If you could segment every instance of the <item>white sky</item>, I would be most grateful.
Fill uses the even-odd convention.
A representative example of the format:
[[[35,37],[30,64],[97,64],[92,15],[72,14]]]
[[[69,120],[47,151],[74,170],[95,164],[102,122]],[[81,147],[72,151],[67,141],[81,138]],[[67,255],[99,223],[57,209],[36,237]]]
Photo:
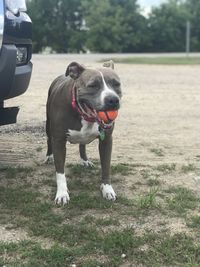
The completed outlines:
[[[157,6],[162,3],[166,1],[167,0],[138,0],[138,2],[141,6],[146,7]]]
[[[148,14],[150,11],[152,6],[158,6],[162,3],[166,2],[166,0],[138,0],[138,2],[141,7],[143,11],[142,13],[145,15],[149,15]]]

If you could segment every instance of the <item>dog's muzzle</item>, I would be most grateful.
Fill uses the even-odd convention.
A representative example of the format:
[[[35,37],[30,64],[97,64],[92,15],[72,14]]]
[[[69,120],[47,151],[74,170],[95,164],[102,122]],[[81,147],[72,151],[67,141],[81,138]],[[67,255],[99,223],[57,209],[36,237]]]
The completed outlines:
[[[113,120],[109,120],[108,123],[105,123],[99,116],[97,111],[93,108],[88,105],[90,104],[85,103],[81,103],[78,99],[77,94],[77,90],[75,86],[74,86],[72,90],[72,106],[80,115],[83,119],[89,122],[97,122],[100,126],[102,128],[106,130],[112,128],[114,122]],[[107,96],[105,100],[105,103],[106,111],[109,110],[117,110],[119,107],[119,98],[118,98],[115,96]]]

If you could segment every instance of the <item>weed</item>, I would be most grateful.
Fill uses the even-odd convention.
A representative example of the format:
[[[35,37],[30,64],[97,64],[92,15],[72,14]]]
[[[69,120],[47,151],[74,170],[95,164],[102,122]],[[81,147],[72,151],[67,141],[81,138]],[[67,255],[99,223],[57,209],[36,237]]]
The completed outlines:
[[[127,228],[122,231],[113,231],[106,236],[105,237],[102,242],[101,247],[104,252],[106,252],[106,254],[117,255],[120,257],[124,253],[126,254],[128,250],[139,247],[142,244],[141,239],[141,238],[136,236],[134,233],[133,229],[131,229]]]
[[[183,165],[181,168],[181,169],[183,173],[187,173],[193,171],[197,170],[196,169],[196,168],[193,164],[189,164],[187,165]]]
[[[152,175],[150,170],[142,169],[140,172],[141,176],[145,179],[147,179],[151,177],[151,175]]]
[[[165,192],[171,193],[169,192],[173,193],[173,196],[169,197],[167,200],[169,208],[170,209],[178,213],[179,214],[184,214],[187,210],[188,209],[194,209],[197,207],[199,200],[200,199],[196,197],[192,191],[186,188],[180,187],[171,187],[170,189]]]
[[[119,220],[109,217],[111,218],[105,218],[107,219],[101,218],[103,219],[97,219],[95,223],[96,225],[103,226],[108,226],[112,225],[119,226],[120,224],[119,225]]]
[[[70,173],[70,177],[84,178],[87,177],[99,177],[100,173],[100,170],[99,166],[93,165],[95,166],[90,168],[80,165],[81,164],[76,164],[74,165],[70,164],[69,166],[68,164],[68,168]]]
[[[23,242],[6,244],[4,243],[0,243],[0,254],[7,252],[6,253],[6,258],[5,255],[3,261],[4,265],[9,266],[19,267],[23,266],[30,267],[45,266],[52,267],[56,266],[60,267],[65,266],[69,266],[73,261],[76,256],[81,254],[85,254],[83,250],[78,247],[74,248],[70,248],[62,247],[58,245],[55,245],[48,249],[43,249],[39,244],[27,241],[21,241]],[[17,259],[15,256],[16,252],[18,255]],[[21,263],[25,260],[25,264]]]
[[[144,254],[143,260],[148,261],[147,266],[185,266],[190,263],[196,264],[200,262],[200,246],[195,244],[194,243],[192,238],[184,234],[176,234],[171,236],[167,233],[162,234],[158,235],[156,234],[152,235],[152,233],[146,236],[146,241],[149,246],[149,248]],[[148,255],[150,257],[147,260]]]
[[[157,165],[159,166],[155,167],[155,171],[156,170],[165,174],[166,174],[170,173],[176,170],[176,164],[174,163],[170,164],[165,164]]]
[[[16,167],[6,167],[0,170],[5,172],[5,175],[7,179],[24,178],[27,176],[32,174],[34,170],[32,167],[25,167],[20,166]]]
[[[151,151],[150,152],[154,153],[155,155],[159,157],[163,157],[164,155],[164,153],[162,149],[158,148],[153,148],[149,150]]]
[[[156,202],[156,196],[158,192],[158,188],[151,188],[148,194],[144,196],[141,196],[138,201],[138,204],[140,208],[145,209],[155,208],[155,207],[159,205]]]
[[[36,149],[37,152],[41,152],[43,148],[40,146],[39,145]]]
[[[152,187],[152,186],[156,187],[154,186],[159,186],[161,184],[159,180],[154,178],[155,179],[149,179],[147,180],[147,184]]]
[[[111,172],[113,175],[118,174],[124,175],[125,176],[130,174],[132,169],[130,165],[128,164],[122,163],[118,163],[120,164],[112,165],[111,168]]]
[[[71,197],[71,201],[69,206],[66,206],[66,209],[74,209],[74,208],[82,210],[93,209],[98,209],[102,210],[110,208],[112,208],[114,204],[113,202],[109,202],[99,196],[100,197],[95,196],[91,196],[91,195],[85,192],[78,193],[80,194]]]
[[[200,216],[193,216],[191,219],[191,223],[188,223],[188,226],[194,228],[200,229]]]

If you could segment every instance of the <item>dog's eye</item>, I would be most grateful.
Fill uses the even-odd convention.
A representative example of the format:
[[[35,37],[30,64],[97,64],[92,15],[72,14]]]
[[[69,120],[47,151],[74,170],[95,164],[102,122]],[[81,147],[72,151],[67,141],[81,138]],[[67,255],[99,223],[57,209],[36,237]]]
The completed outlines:
[[[114,79],[112,81],[112,85],[115,87],[120,87],[121,83],[120,85],[120,82]]]
[[[96,82],[91,82],[93,83],[90,83],[86,86],[92,89],[100,87],[98,86],[100,85]]]

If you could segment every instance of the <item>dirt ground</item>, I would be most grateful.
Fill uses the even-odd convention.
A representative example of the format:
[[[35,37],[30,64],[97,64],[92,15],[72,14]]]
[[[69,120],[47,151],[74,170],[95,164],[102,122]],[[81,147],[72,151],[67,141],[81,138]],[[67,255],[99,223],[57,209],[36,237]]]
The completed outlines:
[[[166,163],[173,163],[181,165],[186,164],[199,164],[198,160],[200,157],[200,85],[198,77],[200,77],[200,66],[166,66],[136,65],[116,64],[115,68],[120,77],[122,82],[123,96],[122,105],[119,116],[116,122],[116,128],[114,134],[113,162],[123,162],[156,165]],[[20,106],[20,110],[17,124],[9,126],[1,127],[1,133],[0,148],[1,146],[0,158],[1,162],[9,162],[29,164],[42,161],[45,157],[46,149],[46,144],[44,128],[45,122],[45,109],[47,94],[49,86],[54,78],[64,72],[68,64],[73,60],[77,61],[86,65],[95,67],[101,65],[101,63],[96,63],[92,57],[80,55],[69,56],[65,55],[34,55],[32,60],[34,65],[32,77],[29,89],[24,95],[7,101],[6,105],[11,106],[16,105]],[[188,177],[173,177],[169,182],[184,184],[189,185],[197,190],[196,183],[193,179],[193,173]],[[73,145],[69,145],[68,152],[68,161],[73,162],[79,160],[77,146]],[[91,158],[98,158],[97,147],[97,142],[94,142],[88,146],[88,153]],[[156,149],[161,149],[165,156],[159,157],[151,151]]]

